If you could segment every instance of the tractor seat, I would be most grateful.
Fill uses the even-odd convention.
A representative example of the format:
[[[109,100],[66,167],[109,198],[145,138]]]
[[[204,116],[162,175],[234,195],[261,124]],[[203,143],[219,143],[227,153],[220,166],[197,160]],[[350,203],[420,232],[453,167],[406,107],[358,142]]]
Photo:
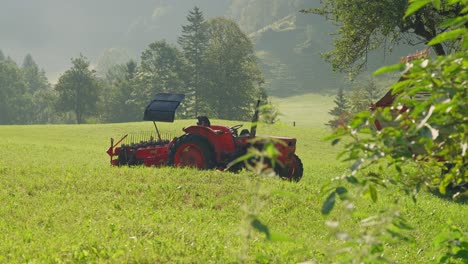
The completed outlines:
[[[246,136],[250,135],[250,133],[248,129],[245,129],[241,130],[241,131],[239,135],[240,136]]]
[[[197,125],[202,126],[206,126],[210,127],[211,125],[210,121],[209,121],[208,117],[204,116],[198,116],[197,119],[198,120]]]

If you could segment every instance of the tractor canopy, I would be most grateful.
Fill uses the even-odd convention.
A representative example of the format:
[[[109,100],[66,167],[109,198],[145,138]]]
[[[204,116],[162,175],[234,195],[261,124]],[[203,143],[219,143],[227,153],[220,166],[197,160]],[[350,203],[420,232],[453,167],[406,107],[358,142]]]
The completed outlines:
[[[178,107],[185,96],[184,94],[158,93],[155,97],[147,106],[145,109],[144,116],[143,120],[148,121],[171,122],[173,122],[175,117],[175,112]]]

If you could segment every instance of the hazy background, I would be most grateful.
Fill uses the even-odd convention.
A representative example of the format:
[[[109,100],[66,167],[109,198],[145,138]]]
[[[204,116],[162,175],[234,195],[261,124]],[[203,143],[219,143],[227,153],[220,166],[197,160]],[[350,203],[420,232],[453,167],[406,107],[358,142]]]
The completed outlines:
[[[252,38],[266,78],[266,88],[271,95],[282,96],[312,92],[334,90],[344,82],[345,76],[332,73],[330,66],[321,60],[320,53],[332,48],[330,33],[334,28],[319,16],[302,14],[297,11],[303,8],[309,8],[318,1],[308,0],[140,0],[136,1],[116,0],[1,0],[0,17],[0,50],[20,64],[29,52],[39,66],[45,70],[50,82],[55,83],[59,76],[71,66],[70,59],[78,57],[80,53],[87,57],[97,69],[110,60],[114,63],[122,63],[131,58],[138,59],[142,51],[152,42],[164,39],[174,44],[183,24],[187,24],[186,17],[189,11],[196,5],[201,9],[207,19],[217,16],[224,16],[234,19]],[[370,70],[396,61],[408,51],[401,51],[391,55],[382,53],[371,56]]]

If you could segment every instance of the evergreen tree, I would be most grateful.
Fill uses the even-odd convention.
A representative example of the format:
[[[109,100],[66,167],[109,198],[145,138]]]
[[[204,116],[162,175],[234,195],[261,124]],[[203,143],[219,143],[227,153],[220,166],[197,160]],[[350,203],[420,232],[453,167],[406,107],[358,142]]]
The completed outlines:
[[[33,95],[36,91],[43,89],[47,89],[49,85],[48,84],[47,78],[44,70],[40,70],[38,66],[30,54],[27,54],[23,61],[22,68],[21,68],[23,73],[24,79],[26,83],[28,92]]]
[[[135,60],[130,60],[126,65],[126,76],[125,74],[126,80],[130,81],[134,79],[136,75],[137,71],[137,66],[138,68],[137,62],[133,61]]]
[[[0,61],[4,61],[5,59],[5,57],[1,49],[0,52]]]
[[[334,118],[327,123],[326,125],[334,129],[342,125],[346,125],[350,118],[349,110],[350,108],[349,103],[347,99],[344,94],[343,88],[341,87],[338,91],[338,92],[334,100],[335,106],[332,110],[329,111],[329,114],[333,116]]]
[[[135,91],[135,98],[141,107],[145,107],[148,102],[153,98],[155,94],[163,92],[178,93],[186,93],[186,83],[187,63],[181,52],[174,45],[168,44],[165,40],[152,43],[149,46],[141,55],[141,63],[137,75],[137,91]],[[184,112],[184,108],[182,105],[178,113],[183,114]]]
[[[120,122],[139,121],[143,112],[142,105],[139,105],[135,99],[136,95],[135,86],[136,88],[135,80],[137,65],[135,61],[132,60],[127,63],[120,65],[116,65],[110,69],[106,75],[106,86],[102,98],[103,106],[102,104],[103,111],[102,116],[105,122]]]
[[[34,93],[32,101],[33,101],[33,105],[34,111],[33,115],[34,119],[31,120],[31,123],[43,124],[48,123],[56,123],[62,121],[59,117],[60,117],[55,108],[55,103],[57,99],[57,95],[55,91],[50,88],[39,90]]]
[[[253,43],[240,29],[234,21],[224,18],[216,18],[209,21],[208,25],[209,39],[209,44],[206,55],[207,79],[207,87],[208,91],[206,99],[208,104],[213,110],[212,114],[221,119],[244,120],[248,120],[253,110],[255,101],[257,100],[261,92],[261,86],[264,80],[262,73],[257,63],[253,48]]]
[[[365,83],[360,83],[354,87],[349,101],[350,105],[350,112],[354,114],[359,112],[368,110],[372,103],[375,103],[382,95],[382,90],[377,87],[377,85],[373,79],[371,79],[364,82]]]
[[[84,56],[80,55],[80,57],[72,59],[73,67],[61,75],[55,88],[58,94],[57,110],[62,111],[72,111],[75,115],[77,124],[83,123],[85,117],[96,112],[100,86],[94,71],[89,70],[89,61]]]
[[[188,62],[187,88],[189,96],[186,100],[188,103],[194,116],[198,116],[198,114],[202,109],[206,108],[206,102],[202,99],[206,97],[206,91],[204,88],[206,84],[204,80],[204,63],[205,55],[208,44],[208,37],[206,24],[202,13],[198,7],[194,7],[187,17],[189,24],[182,26],[182,34],[178,39],[178,43],[181,47],[185,57]]]
[[[45,71],[39,69],[39,67],[30,54],[27,54],[24,59],[21,69],[27,89],[27,96],[31,97],[30,113],[28,123],[50,123],[56,121],[57,116],[54,107],[55,95],[47,79]]]
[[[28,110],[30,106],[30,98],[26,94],[26,85],[20,70],[15,62],[10,59],[0,61],[0,124],[22,124],[27,123],[26,118],[31,114]]]
[[[262,87],[260,90],[259,98],[261,101],[259,115],[259,119],[260,121],[268,124],[272,124],[276,123],[279,119],[280,112],[279,112],[278,108],[268,97],[264,88]]]

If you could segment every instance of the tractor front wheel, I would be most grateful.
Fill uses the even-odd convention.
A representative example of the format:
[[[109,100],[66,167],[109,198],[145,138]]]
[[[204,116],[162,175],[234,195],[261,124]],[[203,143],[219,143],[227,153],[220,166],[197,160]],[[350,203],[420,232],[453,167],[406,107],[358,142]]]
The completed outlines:
[[[299,157],[296,155],[294,155],[293,160],[291,163],[291,165],[287,167],[282,169],[279,174],[281,178],[291,181],[299,182],[303,175],[303,164]]]
[[[215,167],[215,154],[213,149],[210,143],[204,138],[198,135],[192,134],[186,134],[177,139],[171,147],[169,151],[168,160],[168,164],[172,166],[181,167],[191,167],[201,169],[211,169]]]

